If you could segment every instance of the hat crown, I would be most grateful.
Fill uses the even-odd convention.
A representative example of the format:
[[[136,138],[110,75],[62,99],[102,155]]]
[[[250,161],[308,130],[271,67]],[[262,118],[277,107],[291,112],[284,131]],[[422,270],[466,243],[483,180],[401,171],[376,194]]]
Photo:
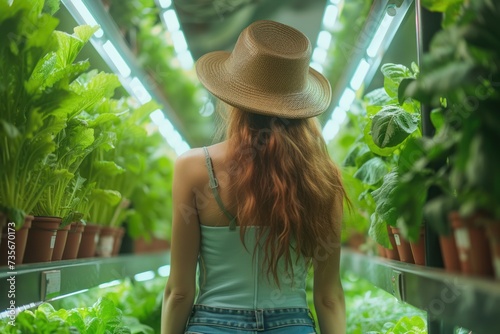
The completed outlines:
[[[232,53],[225,63],[227,70],[237,76],[240,82],[255,89],[274,93],[291,94],[302,91],[307,84],[311,51],[311,46],[307,37],[299,31],[286,25],[270,21],[257,21],[245,29],[240,35]]]

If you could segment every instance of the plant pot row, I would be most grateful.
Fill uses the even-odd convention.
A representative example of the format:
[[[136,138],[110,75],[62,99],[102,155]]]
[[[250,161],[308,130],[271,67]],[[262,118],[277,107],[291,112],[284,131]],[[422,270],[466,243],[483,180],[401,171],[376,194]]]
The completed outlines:
[[[379,255],[386,258],[413,264],[425,265],[425,241],[423,228],[422,227],[418,241],[414,242],[410,242],[405,239],[398,228],[388,226],[388,230],[389,240],[391,244],[391,248],[386,248],[379,245]]]
[[[93,224],[71,223],[61,228],[61,219],[56,217],[40,217],[26,216],[23,226],[16,231],[8,224],[3,223],[0,245],[0,266],[14,264],[47,262],[92,257],[106,257],[118,254],[124,233],[124,227],[109,227]]]
[[[445,270],[449,272],[461,273],[467,275],[500,278],[500,223],[496,222],[492,222],[479,215],[464,219],[456,212],[450,212],[449,217],[450,224],[453,232],[449,235],[439,235],[439,241]],[[409,242],[403,237],[397,228],[391,227],[388,229],[392,250],[378,245],[378,254],[383,257],[408,263],[413,263],[421,265],[425,265],[425,245],[424,228],[421,229],[420,237],[417,243]]]
[[[445,242],[441,241],[442,248],[447,245],[451,247],[449,253],[442,252],[446,270],[453,272],[460,272],[466,275],[500,278],[500,222],[494,222],[479,214],[466,218],[460,216],[458,212],[451,212],[449,215],[449,220],[453,230],[453,234],[446,237]]]

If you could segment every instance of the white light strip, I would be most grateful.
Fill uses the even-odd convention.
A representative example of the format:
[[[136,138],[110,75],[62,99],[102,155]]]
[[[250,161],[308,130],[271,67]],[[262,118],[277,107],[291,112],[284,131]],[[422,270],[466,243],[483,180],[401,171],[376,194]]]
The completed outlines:
[[[346,88],[346,89],[342,95],[339,100],[339,107],[345,110],[349,110],[353,101],[354,101],[355,97],[355,93],[352,89],[348,88]]]
[[[323,17],[323,26],[329,29],[333,29],[335,25],[339,11],[338,7],[334,5],[328,5],[326,8],[325,13]]]
[[[173,148],[177,155],[180,155],[190,149],[189,145],[184,141],[179,133],[175,129],[169,120],[165,118],[156,117],[153,120],[158,127],[160,133],[166,140],[169,145]]]
[[[82,1],[83,0],[72,0],[73,4],[86,24],[92,26],[100,26],[95,19],[86,6]],[[96,31],[94,35],[99,38],[103,36],[103,30],[99,28],[100,29]]]
[[[170,265],[166,265],[158,268],[158,272],[159,276],[164,277],[168,277],[170,274]]]
[[[152,100],[151,96],[140,80],[136,77],[134,77],[130,82],[130,87],[132,90],[134,94],[141,104],[144,104]]]
[[[188,70],[192,69],[194,64],[194,61],[190,52],[188,50],[185,51],[177,55],[177,57],[180,63],[182,68]]]
[[[126,78],[131,74],[131,70],[125,61],[121,56],[111,41],[107,40],[103,45],[103,48],[117,69],[124,78]]]
[[[150,117],[153,122],[153,123],[158,124],[164,120],[165,118],[165,116],[161,109],[157,109],[151,113],[150,116]]]
[[[159,0],[159,3],[160,7],[165,8],[167,8],[171,6],[172,2],[171,0]]]
[[[172,32],[176,31],[180,29],[180,26],[175,10],[171,9],[169,10],[168,10],[163,13],[163,17],[168,30]]]
[[[182,53],[188,49],[187,43],[185,38],[183,32],[179,30],[176,30],[178,31],[172,32],[172,42],[174,46],[174,48],[177,54],[178,54]]]
[[[317,46],[323,49],[328,50],[329,48],[331,43],[332,37],[331,33],[325,30],[321,30],[319,34],[318,33]]]
[[[340,128],[340,125],[335,123],[333,120],[329,120],[324,127],[322,131],[323,136],[326,142],[331,141],[335,136],[338,132]]]
[[[115,280],[108,282],[100,284],[100,285],[97,286],[102,289],[110,287],[115,286],[121,283],[121,281],[119,280]]]
[[[139,273],[135,275],[134,276],[134,280],[137,281],[147,281],[152,279],[156,276],[155,275],[154,271],[147,271],[145,272]]]
[[[310,67],[321,73],[323,72],[323,66],[320,64],[316,62],[312,62],[311,64],[310,62]]]
[[[370,57],[374,57],[376,56],[385,37],[394,18],[394,17],[389,15],[386,13],[381,23],[376,32],[367,49],[367,55]]]
[[[347,116],[346,110],[343,109],[339,107],[336,107],[333,112],[331,118],[331,119],[335,124],[339,124],[340,125],[343,123]]]
[[[359,89],[364,81],[369,70],[370,66],[368,62],[364,59],[361,59],[361,60],[356,69],[350,82],[350,85],[355,91]]]
[[[51,301],[52,301],[64,298],[78,294],[83,293],[88,291],[90,289],[85,289],[77,291],[67,294],[58,296],[51,299]]]
[[[324,64],[326,60],[327,56],[327,51],[324,49],[316,47],[313,52],[312,57],[313,61],[318,63],[320,64]]]

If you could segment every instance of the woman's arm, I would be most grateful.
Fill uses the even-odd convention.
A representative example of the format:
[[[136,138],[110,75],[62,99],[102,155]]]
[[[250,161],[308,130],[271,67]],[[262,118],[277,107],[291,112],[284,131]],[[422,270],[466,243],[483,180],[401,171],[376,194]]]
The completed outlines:
[[[334,218],[334,223],[336,227],[336,234],[318,242],[318,248],[313,259],[314,271],[314,290],[313,295],[315,308],[321,333],[324,334],[345,334],[346,330],[346,320],[344,294],[339,273],[340,265],[340,241],[342,208],[340,207]]]
[[[161,334],[177,334],[184,333],[186,323],[192,310],[196,288],[196,270],[200,239],[200,230],[193,191],[195,178],[192,174],[192,169],[194,156],[189,152],[177,158],[174,167],[174,174],[172,194],[173,198],[173,207],[170,274],[164,293],[162,312],[161,329]]]

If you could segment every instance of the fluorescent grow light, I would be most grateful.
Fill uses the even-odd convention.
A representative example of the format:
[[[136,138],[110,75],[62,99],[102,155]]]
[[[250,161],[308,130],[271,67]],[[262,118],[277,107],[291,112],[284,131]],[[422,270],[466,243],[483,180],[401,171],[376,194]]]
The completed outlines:
[[[384,41],[385,37],[394,18],[394,16],[390,16],[390,15],[386,13],[381,23],[376,32],[367,49],[367,55],[370,57],[375,57],[377,54],[383,41]]]
[[[355,98],[355,93],[352,89],[348,88],[346,88],[339,100],[339,107],[343,109],[344,110],[349,110]]]
[[[85,23],[91,26],[100,26],[94,17],[82,1],[83,0],[72,0],[72,2],[74,6],[78,12]],[[103,30],[99,28],[94,34],[95,36],[99,38],[103,36],[104,35]]]
[[[350,84],[351,88],[355,90],[358,90],[363,82],[369,70],[370,66],[368,62],[364,59],[362,59],[358,65],[351,79]]]
[[[139,101],[142,105],[152,100],[151,96],[140,80],[136,77],[133,77],[129,84],[132,91],[135,96]]]
[[[151,271],[148,271],[136,274],[135,276],[134,274],[134,280],[137,281],[147,281],[153,279],[155,276],[155,272],[150,270]]]
[[[328,29],[333,29],[335,25],[339,11],[338,7],[335,5],[328,5],[326,8],[325,13],[323,17],[323,26],[327,28]]]
[[[102,46],[104,50],[121,75],[125,78],[126,78],[131,75],[131,70],[130,68],[120,54],[111,41],[107,40]]]
[[[158,272],[159,276],[164,277],[168,277],[170,274],[170,265],[166,265],[158,268]]]
[[[167,28],[171,33],[180,29],[180,24],[177,17],[175,10],[171,9],[166,11],[163,14],[164,21]]]
[[[165,8],[169,8],[171,6],[172,2],[171,0],[159,0],[159,3],[160,7]]]

